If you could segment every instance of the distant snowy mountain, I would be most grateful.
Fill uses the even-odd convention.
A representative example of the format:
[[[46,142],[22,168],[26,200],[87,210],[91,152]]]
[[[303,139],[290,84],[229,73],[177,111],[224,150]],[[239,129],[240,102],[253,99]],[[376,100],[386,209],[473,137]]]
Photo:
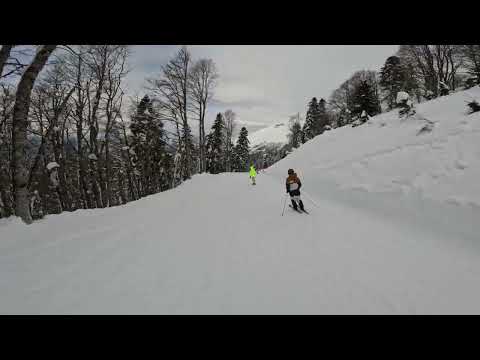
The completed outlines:
[[[250,145],[252,149],[266,145],[272,144],[281,145],[285,145],[288,141],[289,126],[287,121],[280,123],[264,128],[252,133],[249,135]]]

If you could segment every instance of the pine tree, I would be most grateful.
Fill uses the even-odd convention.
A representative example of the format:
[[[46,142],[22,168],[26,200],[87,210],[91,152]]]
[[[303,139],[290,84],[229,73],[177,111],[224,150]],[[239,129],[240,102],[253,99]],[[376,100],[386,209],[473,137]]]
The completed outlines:
[[[382,89],[385,93],[385,99],[389,110],[393,109],[397,107],[396,99],[398,92],[403,91],[410,93],[415,93],[418,88],[418,86],[413,76],[411,66],[405,65],[398,56],[390,56],[386,61],[380,72],[380,81],[379,83]]]
[[[152,103],[149,97],[145,95],[137,106],[137,110],[131,121],[130,129],[132,133],[131,145],[134,165],[136,170],[140,176],[142,184],[142,195],[152,194],[159,191],[161,181],[159,177],[160,170],[159,165],[165,152],[164,139],[164,133],[162,121],[155,117]]]
[[[347,108],[342,108],[338,113],[336,117],[337,127],[341,127],[351,123],[352,121],[352,116],[350,110]]]
[[[302,130],[304,134],[305,142],[311,139],[320,133],[320,112],[319,105],[315,96],[309,103],[305,122]]]
[[[180,147],[181,151],[181,173],[183,180],[188,180],[195,171],[196,150],[194,145],[190,127],[186,122],[182,128],[181,145]]]
[[[223,132],[224,133],[225,126],[222,114],[220,112],[217,116],[209,134],[207,137],[207,148],[206,152],[207,164],[207,171],[213,174],[217,174],[225,171],[224,152],[225,148]]]
[[[353,98],[353,106],[352,115],[356,117],[360,117],[364,110],[368,116],[373,116],[379,113],[379,109],[380,107],[378,98],[372,85],[366,80],[362,80],[359,85],[354,91]]]
[[[396,107],[396,94],[400,91],[402,91],[405,83],[405,73],[399,57],[395,56],[390,56],[386,61],[380,72],[380,85],[382,89],[386,94],[385,99],[387,102],[388,109],[392,109]]]
[[[330,121],[329,115],[326,108],[326,102],[323,98],[319,100],[318,107],[318,115],[319,119],[318,126],[318,130],[317,128],[318,133],[315,135],[318,135],[324,132],[326,126],[329,125]]]
[[[248,132],[246,128],[242,126],[234,151],[234,164],[236,171],[242,172],[243,171],[247,171],[249,167],[249,158],[250,152],[249,147]]]
[[[303,133],[302,138],[303,143],[323,133],[325,129],[325,126],[329,125],[330,121],[330,118],[326,108],[326,102],[323,98],[318,101],[315,97],[309,102],[306,116],[306,120],[302,130]]]

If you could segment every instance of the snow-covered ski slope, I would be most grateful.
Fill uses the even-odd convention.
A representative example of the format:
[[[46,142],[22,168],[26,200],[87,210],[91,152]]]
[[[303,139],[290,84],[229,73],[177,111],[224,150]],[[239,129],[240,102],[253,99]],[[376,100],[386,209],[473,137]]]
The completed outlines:
[[[51,216],[28,227],[16,219],[0,220],[0,314],[375,314],[480,314],[480,227],[474,180],[478,180],[479,138],[478,115],[462,116],[465,106],[461,93],[418,106],[418,112],[435,123],[433,131],[417,136],[418,120],[409,119],[402,122],[391,113],[374,118],[369,126],[334,130],[313,140],[257,177],[257,186],[250,185],[248,174],[199,175],[175,189],[116,208],[82,211]],[[303,180],[303,198],[310,215],[296,213],[287,206],[282,217],[285,194],[284,178],[289,167],[296,169]],[[403,181],[386,186],[388,178],[398,179],[401,173]],[[461,159],[467,166],[460,171],[454,161]],[[427,182],[434,170],[441,176]],[[358,187],[351,176],[359,176]]]

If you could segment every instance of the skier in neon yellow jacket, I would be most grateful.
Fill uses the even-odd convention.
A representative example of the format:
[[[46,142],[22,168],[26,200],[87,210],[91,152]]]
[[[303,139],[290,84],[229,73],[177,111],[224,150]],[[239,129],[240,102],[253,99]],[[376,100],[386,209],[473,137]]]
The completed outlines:
[[[255,180],[257,174],[255,168],[253,164],[252,166],[251,164],[250,169],[249,175],[252,180],[252,185],[256,185]]]

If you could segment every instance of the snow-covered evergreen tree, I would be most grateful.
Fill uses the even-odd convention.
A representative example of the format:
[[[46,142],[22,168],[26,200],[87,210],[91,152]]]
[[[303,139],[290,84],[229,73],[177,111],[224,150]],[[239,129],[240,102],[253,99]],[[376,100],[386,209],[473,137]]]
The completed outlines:
[[[162,121],[155,117],[152,103],[148,95],[145,95],[137,106],[137,110],[131,120],[130,129],[132,133],[132,138],[131,145],[132,151],[130,152],[133,156],[133,164],[140,175],[143,191],[143,195],[151,194],[160,191],[162,181],[159,176],[162,165],[161,161],[165,152],[165,145],[163,125]]]
[[[400,91],[410,91],[408,84],[408,80],[407,69],[403,65],[400,58],[397,56],[390,56],[386,61],[380,72],[380,81],[379,83],[382,89],[385,94],[384,100],[386,101],[388,109],[390,110],[395,108],[397,104],[396,101],[396,94]]]
[[[318,135],[324,132],[325,131],[327,126],[329,126],[330,122],[330,117],[326,107],[326,102],[323,98],[319,100],[318,107],[319,118],[318,129]]]
[[[236,171],[240,172],[248,170],[249,166],[249,159],[250,153],[248,136],[248,132],[246,128],[242,126],[234,151],[234,167]]]
[[[196,150],[194,145],[190,127],[188,123],[184,123],[182,128],[181,145],[181,169],[182,179],[185,180],[189,179],[192,176],[190,175],[195,173],[196,167],[196,161],[197,157]]]
[[[320,111],[318,102],[316,96],[308,103],[308,109],[306,115],[306,119],[302,130],[304,135],[304,140],[307,141],[313,138],[320,133]]]
[[[413,103],[410,98],[410,95],[406,92],[401,91],[397,93],[396,102],[399,108],[400,108],[399,113],[399,117],[406,117],[411,116],[415,114],[415,111]]]
[[[215,120],[210,132],[207,137],[207,147],[206,151],[207,165],[207,171],[213,174],[217,174],[225,171],[224,151],[225,149],[224,138],[224,134],[225,126],[222,114],[218,113]]]
[[[373,116],[379,113],[380,106],[378,97],[372,85],[366,80],[362,80],[359,85],[355,90],[353,96],[353,106],[352,115],[360,119],[362,113],[365,111],[368,116]]]
[[[326,106],[326,102],[323,98],[318,101],[315,97],[309,102],[306,116],[306,120],[304,125],[302,131],[303,142],[307,141],[324,132],[325,128],[330,122],[330,117],[327,111]]]

